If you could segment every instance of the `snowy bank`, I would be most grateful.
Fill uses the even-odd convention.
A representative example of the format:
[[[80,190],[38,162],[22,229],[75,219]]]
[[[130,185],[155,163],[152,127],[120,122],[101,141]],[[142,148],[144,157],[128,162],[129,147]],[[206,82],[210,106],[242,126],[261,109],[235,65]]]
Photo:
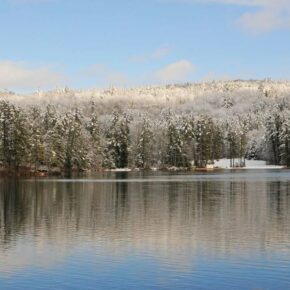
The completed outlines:
[[[286,167],[282,166],[272,165],[267,165],[265,160],[245,160],[245,167],[239,167],[231,168],[230,165],[230,159],[221,159],[219,160],[215,160],[214,165],[215,168],[230,169],[272,169],[282,169]]]
[[[115,169],[106,169],[105,172],[129,172],[133,170],[129,168],[117,168]]]

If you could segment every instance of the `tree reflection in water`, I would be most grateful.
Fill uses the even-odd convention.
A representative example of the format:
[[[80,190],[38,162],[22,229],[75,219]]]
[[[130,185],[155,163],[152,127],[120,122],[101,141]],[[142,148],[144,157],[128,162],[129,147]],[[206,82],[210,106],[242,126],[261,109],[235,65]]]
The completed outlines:
[[[32,257],[26,256],[25,261],[18,260],[17,265],[39,263],[40,259],[57,260],[76,247],[84,245],[97,248],[118,255],[127,252],[147,252],[161,260],[179,267],[185,267],[191,264],[197,254],[201,252],[209,256],[228,256],[249,257],[267,252],[289,252],[290,232],[290,181],[268,181],[266,177],[256,180],[244,178],[227,180],[220,178],[204,178],[194,179],[168,176],[154,182],[154,176],[145,176],[140,180],[139,176],[126,173],[107,173],[99,178],[111,178],[103,182],[99,180],[48,180],[0,180],[0,258],[1,262],[0,271],[4,271],[8,264],[13,265],[16,253],[33,253]]]

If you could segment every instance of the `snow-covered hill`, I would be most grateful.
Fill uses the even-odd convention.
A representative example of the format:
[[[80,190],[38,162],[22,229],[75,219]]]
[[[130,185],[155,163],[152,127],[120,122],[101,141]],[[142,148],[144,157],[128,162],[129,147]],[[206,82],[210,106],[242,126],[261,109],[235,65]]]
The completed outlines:
[[[45,92],[39,91],[32,94],[18,94],[0,90],[0,98],[8,100],[18,105],[35,105],[58,104],[66,107],[70,107],[91,102],[101,106],[103,110],[110,109],[115,106],[123,108],[143,109],[165,107],[171,107],[182,111],[186,111],[197,106],[201,111],[206,106],[214,108],[225,98],[232,98],[233,102],[241,104],[247,102],[252,103],[255,99],[264,97],[277,98],[290,95],[290,81],[254,80],[245,81],[239,80],[234,81],[217,81],[192,84],[159,86],[128,88],[111,88],[104,90],[99,89],[83,90],[72,90],[68,88]]]

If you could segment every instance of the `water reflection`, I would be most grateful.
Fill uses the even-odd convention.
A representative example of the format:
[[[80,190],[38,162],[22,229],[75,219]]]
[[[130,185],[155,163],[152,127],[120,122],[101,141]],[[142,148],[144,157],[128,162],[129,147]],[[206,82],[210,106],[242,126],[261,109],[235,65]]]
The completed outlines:
[[[191,181],[186,175],[181,183],[180,176],[164,176],[171,182],[123,182],[129,175],[122,173],[116,182],[99,182],[47,180],[0,180],[0,273],[12,273],[27,266],[38,266],[45,267],[59,263],[79,248],[93,249],[96,254],[105,256],[108,252],[111,256],[120,257],[129,253],[153,257],[165,264],[185,271],[193,266],[196,256],[202,255],[209,257],[221,257],[251,258],[278,253],[290,254],[290,184],[288,180],[276,181],[269,181],[268,177],[252,180],[250,174],[248,180],[246,174],[242,179],[224,180],[218,177],[214,179],[200,177]],[[130,175],[129,178],[138,178]]]

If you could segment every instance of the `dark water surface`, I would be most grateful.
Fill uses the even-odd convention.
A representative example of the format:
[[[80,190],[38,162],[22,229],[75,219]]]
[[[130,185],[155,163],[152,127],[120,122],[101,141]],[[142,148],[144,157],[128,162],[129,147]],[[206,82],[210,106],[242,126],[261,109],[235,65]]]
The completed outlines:
[[[268,170],[259,171],[241,171],[204,174],[124,173],[107,173],[84,179],[50,179],[8,180],[0,179],[0,289],[267,289],[290,289],[290,171]]]

